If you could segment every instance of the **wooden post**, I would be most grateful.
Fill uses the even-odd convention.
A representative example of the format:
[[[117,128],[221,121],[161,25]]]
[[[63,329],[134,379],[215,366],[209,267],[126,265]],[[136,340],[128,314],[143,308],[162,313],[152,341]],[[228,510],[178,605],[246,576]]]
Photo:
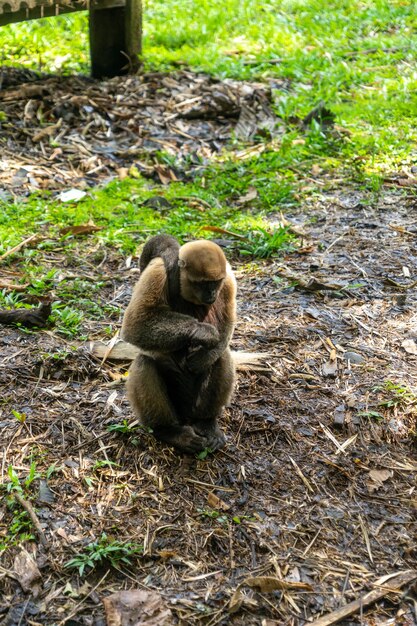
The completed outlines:
[[[141,64],[138,57],[141,53],[142,23],[142,7],[141,0],[91,0],[89,14],[90,54],[93,78],[111,77],[124,74],[136,72]]]

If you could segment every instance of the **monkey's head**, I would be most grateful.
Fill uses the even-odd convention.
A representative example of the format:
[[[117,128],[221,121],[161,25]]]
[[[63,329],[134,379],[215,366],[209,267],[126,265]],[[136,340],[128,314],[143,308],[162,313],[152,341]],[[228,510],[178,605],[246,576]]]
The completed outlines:
[[[194,304],[203,305],[210,305],[214,303],[225,278],[227,264],[226,259],[220,247],[216,244],[207,240],[199,240],[185,244],[181,247],[179,251],[180,284],[181,296],[186,300]]]

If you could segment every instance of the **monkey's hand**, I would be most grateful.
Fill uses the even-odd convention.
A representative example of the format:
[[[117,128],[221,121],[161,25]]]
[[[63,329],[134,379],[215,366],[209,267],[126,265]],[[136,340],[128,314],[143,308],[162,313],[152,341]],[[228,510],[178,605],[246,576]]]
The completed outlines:
[[[185,425],[183,429],[181,440],[176,446],[185,452],[193,454],[200,452],[209,446],[207,438],[202,434],[197,433],[192,426]]]
[[[206,440],[206,445],[205,447],[209,448],[213,451],[220,449],[226,444],[226,438],[224,434],[215,422],[206,422],[203,420],[192,424],[195,432]]]
[[[200,434],[195,431],[193,427],[188,425],[183,425],[181,434],[177,438],[175,442],[172,442],[174,446],[186,453],[190,454],[194,454],[200,452],[206,448],[209,447],[207,438],[204,435],[204,433]]]
[[[212,365],[216,361],[218,357],[217,350],[209,350],[203,346],[197,346],[199,347],[190,348],[187,355],[186,360],[186,366],[189,371],[196,373],[203,371]]]
[[[220,340],[220,336],[218,331],[212,324],[204,323],[197,323],[194,329],[190,332],[191,346],[194,347],[200,346],[206,349],[214,348],[218,344]]]
[[[160,428],[154,429],[154,436],[158,439],[167,443],[173,446],[179,450],[188,454],[195,454],[209,447],[209,439],[205,435],[205,433],[197,433],[191,425],[179,425],[166,428]]]

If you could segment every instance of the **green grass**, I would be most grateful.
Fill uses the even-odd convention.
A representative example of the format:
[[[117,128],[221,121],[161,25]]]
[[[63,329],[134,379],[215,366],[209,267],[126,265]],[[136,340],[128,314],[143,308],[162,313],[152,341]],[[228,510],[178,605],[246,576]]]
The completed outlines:
[[[89,69],[89,50],[88,23],[87,12],[50,18],[46,18],[9,25],[0,28],[0,36],[1,64],[18,66],[41,72],[62,72],[66,73],[77,72],[87,73]]]
[[[31,269],[32,292],[43,292],[48,282],[54,282],[52,274],[45,275],[34,263],[38,255],[43,255],[45,250],[65,247],[67,262],[77,264],[78,260],[74,247],[77,243],[77,238],[59,235],[58,229],[66,225],[87,223],[90,218],[103,229],[93,236],[104,245],[119,249],[124,254],[134,253],[147,236],[163,231],[170,232],[184,241],[187,237],[216,236],[208,229],[212,227],[222,228],[247,238],[243,245],[236,243],[236,248],[251,252],[251,240],[257,247],[259,243],[265,243],[266,253],[260,256],[268,256],[268,244],[272,252],[290,241],[290,236],[276,227],[276,212],[295,203],[292,186],[281,177],[278,170],[283,161],[279,153],[269,152],[241,163],[233,159],[224,164],[213,166],[205,172],[204,177],[189,183],[176,182],[167,187],[151,183],[141,178],[127,179],[110,183],[105,188],[93,190],[79,203],[64,203],[35,195],[21,203],[0,202],[0,255],[31,233],[39,233],[45,238],[33,248],[26,248],[8,257],[5,262],[12,264],[20,262]],[[259,197],[249,204],[249,208],[243,208],[237,202],[247,191],[250,185],[258,189]],[[167,210],[155,209],[145,203],[155,195],[164,196],[172,205]],[[72,291],[78,298],[84,289],[79,280],[67,285],[67,295]],[[35,277],[40,270],[42,275]],[[205,204],[198,203],[200,198]]]
[[[293,238],[277,221],[278,212],[295,204],[292,185],[277,173],[283,158],[276,152],[266,153],[242,163],[232,158],[225,163],[212,166],[205,172],[204,177],[189,183],[176,182],[167,187],[138,178],[115,181],[103,188],[92,190],[81,202],[64,204],[47,196],[33,195],[24,201],[13,203],[0,202],[0,256],[33,233],[41,237],[32,248],[28,246],[5,258],[2,266],[20,272],[16,282],[30,283],[25,292],[33,296],[43,296],[53,292],[51,321],[61,336],[87,338],[89,321],[119,321],[120,309],[106,302],[105,288],[109,281],[107,277],[93,281],[84,277],[96,263],[102,261],[104,250],[110,249],[124,256],[138,253],[139,247],[148,236],[160,232],[169,232],[184,241],[188,238],[215,237],[225,235],[230,241],[229,254],[266,258],[291,248]],[[84,239],[60,234],[59,230],[64,226],[87,223],[91,219],[102,229]],[[3,290],[0,294],[0,308],[14,308],[34,306],[26,302],[26,295]],[[48,267],[47,256],[57,250],[65,256],[65,271]],[[165,210],[151,208],[145,202],[156,195],[165,197],[171,205]],[[250,186],[258,189],[258,197],[245,208],[237,203],[247,192]]]

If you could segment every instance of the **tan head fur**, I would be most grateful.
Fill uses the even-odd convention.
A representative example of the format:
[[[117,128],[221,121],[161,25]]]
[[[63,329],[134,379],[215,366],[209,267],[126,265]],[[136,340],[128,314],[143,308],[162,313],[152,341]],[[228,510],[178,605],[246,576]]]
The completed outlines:
[[[188,276],[192,281],[211,281],[224,279],[226,274],[226,259],[222,250],[217,244],[207,240],[199,240],[187,243],[180,248],[179,255],[179,264],[180,268],[186,268]]]
[[[226,275],[227,267],[226,259],[220,247],[216,244],[210,241],[204,240],[198,240],[186,244],[181,247],[179,251],[179,259],[181,294],[184,299],[195,304],[201,304],[212,305],[215,301]]]

